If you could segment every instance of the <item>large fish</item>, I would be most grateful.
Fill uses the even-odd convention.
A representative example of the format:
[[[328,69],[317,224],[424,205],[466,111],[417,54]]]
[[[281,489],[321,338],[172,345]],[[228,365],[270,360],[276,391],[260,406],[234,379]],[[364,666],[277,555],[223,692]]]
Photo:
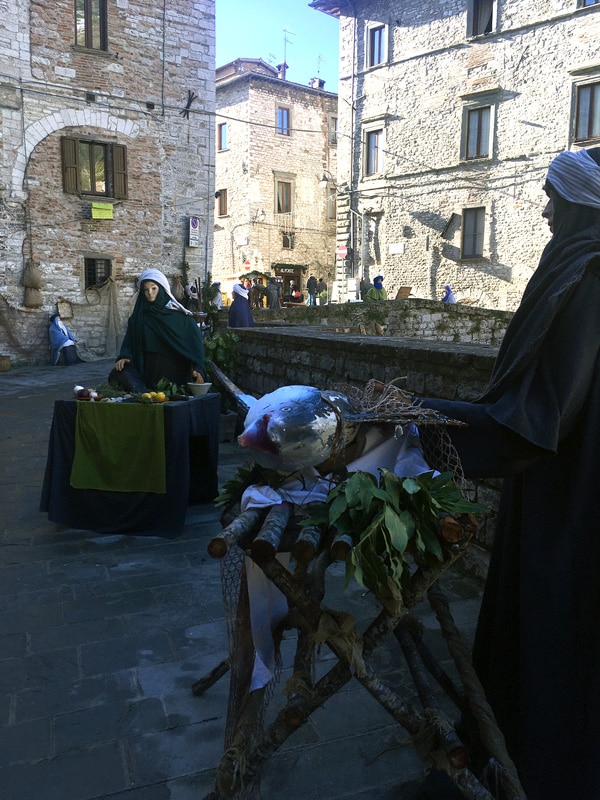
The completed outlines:
[[[314,387],[302,385],[292,385],[282,387],[264,396],[251,405],[246,417],[244,430],[238,438],[239,444],[250,449],[255,462],[266,468],[289,472],[318,465],[327,460],[343,442],[347,442],[344,418],[350,411],[348,400],[341,392],[321,391]]]
[[[415,423],[419,425],[463,424],[415,404],[409,394],[400,398],[400,405],[395,400],[397,411],[379,411],[377,402],[369,412],[354,413],[349,395],[338,389],[322,390],[307,385],[291,385],[282,387],[258,399],[243,393],[217,366],[211,365],[217,380],[236,401],[240,413],[245,419],[245,427],[238,439],[239,444],[249,449],[254,460],[263,467],[287,473],[321,465],[342,453],[346,464],[368,448],[391,437],[404,437],[405,425]],[[399,392],[395,386],[373,383],[377,393],[388,391]],[[345,450],[354,441],[353,449]],[[374,425],[380,432],[372,430]]]

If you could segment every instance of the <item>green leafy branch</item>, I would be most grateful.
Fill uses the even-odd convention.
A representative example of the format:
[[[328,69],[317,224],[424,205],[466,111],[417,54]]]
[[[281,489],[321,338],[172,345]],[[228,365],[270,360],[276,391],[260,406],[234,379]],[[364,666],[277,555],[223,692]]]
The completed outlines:
[[[379,478],[362,471],[355,472],[330,491],[321,517],[306,522],[330,528],[333,537],[349,536],[353,544],[346,560],[347,581],[354,579],[377,594],[389,591],[392,585],[400,588],[407,585],[412,565],[408,556],[418,556],[422,562],[444,559],[440,523],[445,517],[459,518],[463,515],[476,515],[485,512],[484,506],[465,499],[457,487],[450,472],[439,474],[428,472],[415,477],[403,478],[381,468]]]

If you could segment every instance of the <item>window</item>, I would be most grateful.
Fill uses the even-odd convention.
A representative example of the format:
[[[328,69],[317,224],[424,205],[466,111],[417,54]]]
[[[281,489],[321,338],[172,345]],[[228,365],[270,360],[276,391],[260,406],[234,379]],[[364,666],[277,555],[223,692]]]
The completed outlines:
[[[277,107],[277,133],[284,135],[290,135],[290,109],[283,107]]]
[[[221,189],[217,192],[218,210],[218,216],[226,216],[228,213],[228,208],[227,189]]]
[[[294,232],[282,232],[282,249],[294,249]]]
[[[326,213],[327,219],[332,220],[336,219],[337,203],[337,190],[334,188],[329,188],[328,192],[327,201],[327,206]]]
[[[600,137],[600,83],[577,86],[577,101],[575,135],[575,141],[586,141],[595,138]]]
[[[63,137],[61,141],[62,155],[63,189],[66,193],[95,195],[122,198],[127,197],[127,168],[126,147],[111,143],[104,143],[81,139]]]
[[[93,49],[107,51],[108,47],[107,22],[107,0],[75,0],[75,42],[77,46]]]
[[[372,67],[380,64],[384,62],[386,58],[385,47],[385,43],[386,25],[378,25],[376,26],[368,26],[366,32],[367,41],[366,58],[366,67]]]
[[[227,123],[220,123],[217,128],[217,147],[219,151],[226,150],[227,148]]]
[[[485,210],[484,206],[477,208],[468,208],[463,210],[462,242],[461,255],[462,259],[483,257]]]
[[[365,166],[364,173],[366,175],[380,174],[383,170],[383,130],[380,129],[366,131],[364,162]]]
[[[495,0],[471,0],[469,30],[469,34],[471,37],[485,35],[491,33],[493,29],[495,5]]]
[[[581,7],[586,7],[594,5],[600,3],[600,0],[580,0],[579,5]]]
[[[466,139],[465,158],[470,159],[485,158],[490,156],[490,128],[491,108],[488,106],[467,110],[467,122]]]
[[[333,146],[337,145],[337,140],[338,136],[337,132],[338,128],[338,121],[337,117],[331,116],[328,121],[328,141],[329,145]]]
[[[84,260],[84,284],[86,289],[103,286],[111,275],[111,259],[87,257]]]
[[[276,186],[276,213],[292,213],[292,182],[286,181],[278,180]]]

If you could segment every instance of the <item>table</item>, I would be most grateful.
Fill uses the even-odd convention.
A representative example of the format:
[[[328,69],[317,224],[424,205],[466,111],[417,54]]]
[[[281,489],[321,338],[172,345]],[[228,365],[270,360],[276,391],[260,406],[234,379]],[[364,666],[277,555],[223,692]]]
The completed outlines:
[[[73,528],[92,530],[101,533],[142,533],[170,537],[179,536],[184,525],[188,504],[211,502],[218,494],[218,436],[220,413],[220,394],[210,393],[204,396],[164,404],[164,425],[166,468],[165,494],[149,492],[120,492],[73,488],[70,483],[71,470],[75,453],[75,434],[78,403],[74,400],[59,400],[55,402],[49,441],[47,461],[39,511],[47,512],[50,521]],[[143,435],[143,405],[140,409],[140,435]]]

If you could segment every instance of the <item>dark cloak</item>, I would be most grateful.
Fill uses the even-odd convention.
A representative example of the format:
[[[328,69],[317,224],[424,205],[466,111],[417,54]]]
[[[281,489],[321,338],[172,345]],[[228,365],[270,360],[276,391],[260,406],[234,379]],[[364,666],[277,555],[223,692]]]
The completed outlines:
[[[132,313],[129,319],[126,332],[118,358],[128,358],[136,372],[141,376],[146,387],[153,388],[162,376],[177,384],[181,384],[192,380],[192,370],[198,371],[206,377],[204,349],[201,334],[193,317],[181,311],[166,307],[170,299],[163,287],[159,285],[157,297],[153,303],[147,300],[141,288]]]
[[[474,663],[518,769],[529,800],[596,800],[600,795],[600,238],[600,225],[576,229],[590,223],[590,215],[578,214],[580,207],[562,201],[571,224],[559,227],[544,252],[504,338],[488,389],[476,404],[424,399],[424,404],[469,422],[469,427],[451,432],[468,477],[504,476],[497,528],[474,648]]]
[[[233,293],[233,298],[228,315],[228,327],[233,328],[254,327],[254,322],[251,311],[249,302],[246,296],[238,292],[234,288]]]

